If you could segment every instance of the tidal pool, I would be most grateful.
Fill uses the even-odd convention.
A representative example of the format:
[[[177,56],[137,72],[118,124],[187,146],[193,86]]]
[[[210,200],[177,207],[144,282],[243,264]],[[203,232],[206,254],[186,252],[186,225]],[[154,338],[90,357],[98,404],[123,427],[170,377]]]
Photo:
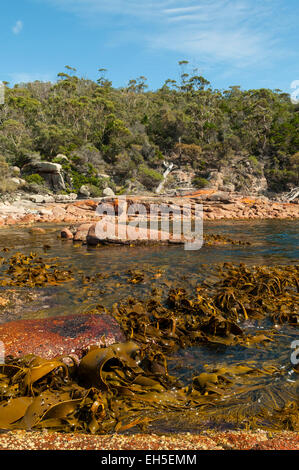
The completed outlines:
[[[37,295],[29,301],[0,315],[0,322],[25,318],[40,318],[86,312],[99,304],[110,309],[115,303],[123,301],[131,295],[142,300],[151,296],[152,288],[159,289],[166,298],[169,288],[183,288],[192,294],[197,286],[204,281],[208,282],[216,278],[217,267],[224,262],[230,262],[236,265],[243,263],[250,265],[293,265],[298,263],[299,255],[298,233],[299,221],[271,221],[210,222],[204,225],[204,232],[221,234],[233,239],[251,242],[250,246],[236,245],[203,246],[199,251],[185,251],[183,246],[163,246],[143,247],[107,246],[92,248],[70,241],[62,240],[59,236],[61,226],[44,226],[45,234],[31,234],[29,228],[6,228],[0,230],[0,246],[1,256],[7,258],[18,252],[26,254],[34,252],[46,259],[54,259],[59,266],[74,273],[74,281],[67,282],[60,286],[51,286],[44,288],[16,288],[21,296],[33,291]],[[247,398],[248,404],[241,403],[236,405],[236,414],[239,406],[247,405],[249,414],[254,414],[262,402],[269,402],[273,408],[281,406],[288,400],[298,396],[298,374],[294,373],[290,359],[292,351],[291,345],[298,337],[298,328],[285,323],[276,327],[275,340],[268,345],[261,344],[249,348],[241,346],[205,345],[179,350],[168,358],[170,373],[178,377],[183,384],[188,384],[193,377],[203,372],[205,364],[218,366],[242,363],[259,365],[272,364],[285,372],[274,378],[270,375],[263,381],[263,387],[254,387]],[[169,419],[152,424],[152,429],[167,431],[195,430],[199,425],[193,415],[173,416],[170,412]],[[263,321],[249,320],[243,321],[241,326],[247,332],[267,331],[275,327],[268,318]],[[7,287],[0,287],[0,294],[4,291]],[[207,417],[206,426],[211,421]],[[2,251],[5,247],[10,251]],[[1,266],[0,273],[5,269]]]
[[[213,275],[215,268],[219,263],[230,262],[237,264],[242,262],[251,265],[264,265],[297,264],[299,259],[299,221],[273,221],[244,222],[243,221],[206,223],[203,233],[215,233],[224,235],[237,240],[250,241],[250,246],[227,245],[219,246],[203,246],[199,251],[185,251],[183,246],[159,246],[145,247],[105,246],[98,248],[93,248],[60,239],[60,226],[44,226],[47,234],[31,234],[29,228],[9,228],[0,230],[0,255],[6,258],[17,252],[27,254],[34,252],[46,258],[57,258],[59,265],[76,273],[76,281],[61,286],[38,289],[43,296],[43,305],[32,302],[29,311],[25,310],[17,314],[19,318],[42,317],[79,313],[95,303],[110,307],[116,302],[129,295],[142,296],[150,293],[153,286],[161,285],[167,291],[167,284],[192,289],[200,282]],[[128,283],[128,270],[141,270],[148,274],[143,282],[132,284]],[[82,284],[82,278],[92,277],[102,273],[103,278],[89,284],[87,278]],[[162,272],[160,277],[153,277],[158,269]],[[7,319],[4,314],[0,319],[2,323]],[[10,248],[9,252],[1,252],[3,248]]]

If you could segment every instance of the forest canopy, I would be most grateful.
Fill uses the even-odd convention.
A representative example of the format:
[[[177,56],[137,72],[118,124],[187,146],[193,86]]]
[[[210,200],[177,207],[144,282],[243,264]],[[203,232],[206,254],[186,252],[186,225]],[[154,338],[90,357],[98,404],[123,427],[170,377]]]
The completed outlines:
[[[11,87],[5,82],[5,103],[0,106],[0,157],[3,169],[5,163],[21,167],[35,159],[54,161],[58,154],[66,154],[75,184],[80,185],[85,178],[92,183],[97,171],[108,172],[119,185],[127,178],[136,178],[150,186],[152,180],[160,182],[163,161],[175,161],[179,165],[188,165],[195,171],[205,168],[218,168],[222,165],[228,166],[237,155],[245,155],[257,164],[262,163],[270,190],[283,190],[291,185],[298,185],[299,141],[299,105],[293,104],[288,94],[278,90],[263,89],[243,90],[238,86],[232,86],[227,90],[213,89],[210,83],[195,70],[191,73],[186,72],[188,61],[180,61],[181,72],[179,81],[168,79],[161,88],[154,91],[148,89],[146,77],[142,76],[132,80],[124,88],[115,88],[107,78],[105,69],[99,69],[99,78],[95,81],[78,77],[74,68],[66,65],[66,72],[59,73],[56,83],[45,82],[21,83]]]

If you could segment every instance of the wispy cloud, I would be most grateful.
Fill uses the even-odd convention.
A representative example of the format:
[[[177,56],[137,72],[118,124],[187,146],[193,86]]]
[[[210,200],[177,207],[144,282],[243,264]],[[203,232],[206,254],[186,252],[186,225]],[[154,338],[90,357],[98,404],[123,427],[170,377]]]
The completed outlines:
[[[152,46],[176,51],[197,57],[201,62],[206,64],[224,62],[240,67],[247,66],[267,58],[278,50],[278,41],[273,29],[265,27],[264,21],[269,15],[269,5],[258,2],[235,0],[201,0],[201,6],[185,7],[167,10],[165,20],[166,26],[165,31],[158,33],[151,41]]]
[[[125,32],[128,27],[138,40],[148,47],[174,51],[193,57],[207,64],[217,61],[225,62],[241,67],[266,59],[272,54],[279,53],[279,44],[277,31],[279,27],[278,18],[273,17],[273,11],[282,0],[142,0],[38,0],[49,3],[78,15],[85,20],[89,18],[93,21],[107,21],[107,15],[114,15],[114,25],[118,21]],[[118,35],[123,40],[123,34]]]
[[[128,15],[143,18],[151,18],[160,16],[164,9],[176,6],[179,2],[176,0],[145,0],[141,1],[135,0],[38,0],[41,2],[50,3],[58,7],[78,14],[83,17],[92,16],[96,14],[110,13],[124,16]]]
[[[18,20],[15,24],[12,29],[12,32],[16,35],[17,35],[22,31],[23,27],[23,22],[20,20]]]

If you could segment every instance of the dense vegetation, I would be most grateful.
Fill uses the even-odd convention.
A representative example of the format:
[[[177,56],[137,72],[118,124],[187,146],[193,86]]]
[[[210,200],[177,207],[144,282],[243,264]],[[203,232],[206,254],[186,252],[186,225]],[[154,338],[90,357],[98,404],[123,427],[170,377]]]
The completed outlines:
[[[262,164],[270,190],[283,190],[298,184],[299,142],[299,106],[291,103],[289,95],[278,90],[263,89],[243,91],[237,85],[223,91],[211,88],[210,83],[196,72],[188,74],[184,71],[188,65],[185,60],[179,63],[182,68],[180,81],[167,80],[161,88],[155,91],[148,91],[145,76],[130,81],[127,87],[116,89],[105,77],[105,69],[100,69],[100,77],[96,82],[76,76],[76,70],[67,66],[66,73],[59,73],[57,83],[36,82],[16,85],[12,88],[6,84],[5,104],[0,105],[0,170],[4,175],[6,162],[20,167],[35,159],[54,161],[58,153],[68,156],[68,162],[61,162],[72,175],[72,184],[75,191],[82,184],[89,183],[96,187],[100,187],[99,173],[108,173],[116,184],[122,186],[128,179],[135,180],[148,188],[158,184],[161,178],[163,160],[175,162],[179,167],[190,166],[197,174],[198,184],[203,184],[205,170],[229,166],[236,156],[243,155],[250,159],[253,164]]]

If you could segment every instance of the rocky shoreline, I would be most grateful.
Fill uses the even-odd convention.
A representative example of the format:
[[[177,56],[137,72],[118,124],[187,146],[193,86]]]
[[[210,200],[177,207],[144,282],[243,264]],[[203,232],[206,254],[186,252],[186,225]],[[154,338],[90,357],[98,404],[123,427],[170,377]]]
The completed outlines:
[[[127,196],[127,203],[143,204],[147,207],[150,203],[181,207],[187,204],[203,204],[203,221],[224,220],[251,220],[274,219],[295,219],[299,217],[299,205],[295,203],[285,203],[272,201],[264,197],[245,197],[239,194],[233,194],[206,190],[202,190],[192,195],[181,197],[151,196]],[[89,199],[66,202],[37,202],[26,200],[0,203],[0,227],[15,225],[30,225],[39,223],[66,224],[81,224],[100,220],[100,216],[95,211],[100,202],[116,204],[117,198],[111,197],[97,199]]]

